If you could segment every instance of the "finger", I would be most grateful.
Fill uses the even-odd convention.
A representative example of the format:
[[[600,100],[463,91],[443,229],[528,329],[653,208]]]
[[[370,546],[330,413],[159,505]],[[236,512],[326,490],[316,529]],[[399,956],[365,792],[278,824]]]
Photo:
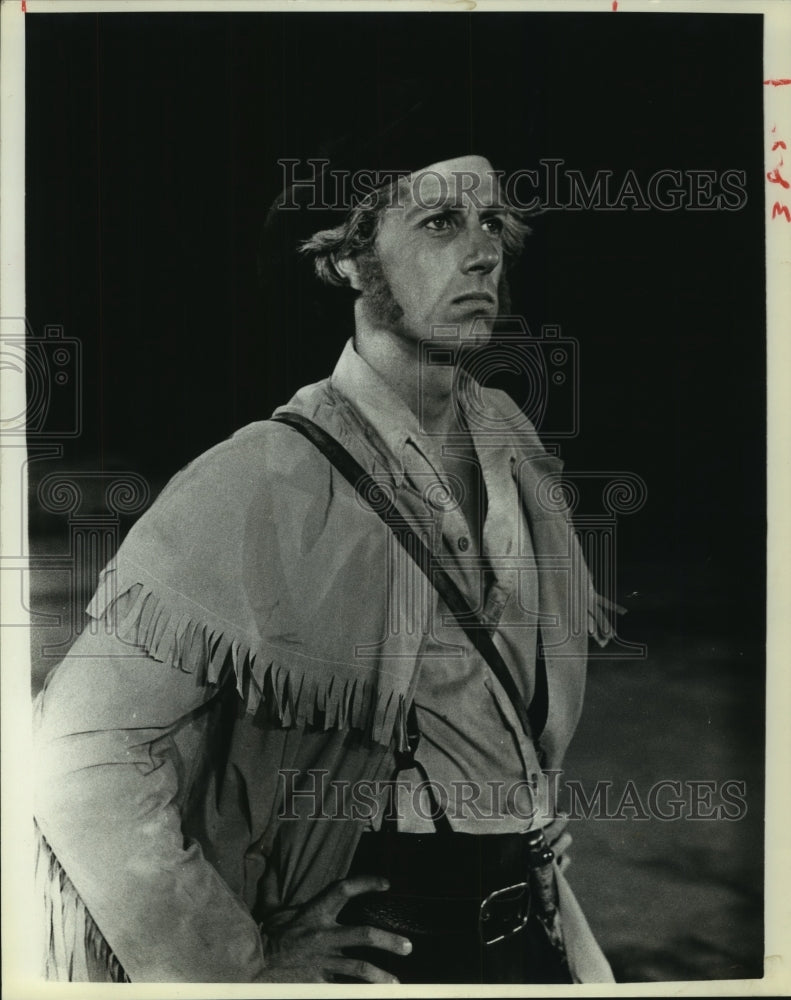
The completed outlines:
[[[368,892],[384,891],[389,887],[389,883],[384,879],[378,876],[358,876],[333,883],[306,906],[304,912],[306,918],[317,921],[321,926],[329,926],[334,923],[339,912],[350,898]]]
[[[340,957],[334,958],[330,957],[324,963],[324,968],[328,973],[344,975],[363,982],[386,985],[398,984],[399,980],[394,976],[371,963],[362,960]]]
[[[389,883],[386,878],[374,875],[361,875],[342,880],[339,884],[341,891],[345,894],[344,901],[349,898],[369,892],[389,890]]]
[[[551,846],[555,853],[556,857],[559,857],[570,849],[572,842],[572,836],[568,833],[563,833]]]
[[[605,635],[610,635],[613,631],[613,625],[606,613],[599,607],[596,611],[596,616],[601,632]]]
[[[598,610],[588,612],[588,621],[589,631],[601,645],[602,638],[609,639],[614,629],[604,613]]]
[[[589,636],[593,638],[601,648],[602,647],[606,646],[609,641],[610,636],[603,634],[599,626],[597,619],[592,612],[588,612],[588,630]]]
[[[555,817],[544,829],[544,834],[551,847],[553,844],[566,828],[570,820],[570,816],[561,814]]]
[[[589,629],[590,633],[599,646],[603,648],[607,645],[612,637],[610,631],[602,626],[600,616],[589,611]]]
[[[619,614],[623,614],[627,613],[627,609],[616,603],[611,601],[598,593],[597,597],[600,604],[604,607]]]
[[[339,947],[365,946],[379,949],[400,955],[405,955],[410,953],[412,949],[411,941],[406,937],[367,925],[340,927],[333,933],[334,943]]]

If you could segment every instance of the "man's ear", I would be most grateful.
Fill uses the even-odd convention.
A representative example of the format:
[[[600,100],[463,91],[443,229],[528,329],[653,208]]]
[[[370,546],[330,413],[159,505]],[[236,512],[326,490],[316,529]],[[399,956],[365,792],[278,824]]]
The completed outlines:
[[[360,277],[359,270],[356,258],[352,257],[339,257],[332,255],[332,262],[337,272],[348,281],[350,287],[357,291],[362,291],[362,283]]]

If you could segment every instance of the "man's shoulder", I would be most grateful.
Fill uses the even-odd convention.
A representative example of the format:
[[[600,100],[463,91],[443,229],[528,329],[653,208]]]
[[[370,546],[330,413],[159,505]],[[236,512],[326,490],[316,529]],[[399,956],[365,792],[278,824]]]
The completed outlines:
[[[271,419],[262,419],[247,424],[198,455],[171,478],[161,496],[165,498],[171,491],[192,488],[204,490],[211,486],[224,490],[246,491],[267,484],[276,485],[303,478],[307,474],[321,477],[324,466],[315,449],[304,437],[282,423]],[[308,416],[327,403],[326,381],[302,388],[283,409],[294,410]]]
[[[166,502],[177,494],[190,494],[193,501],[200,504],[215,496],[227,496],[236,504],[243,504],[245,500],[262,491],[282,491],[289,487],[317,489],[328,474],[314,447],[301,435],[282,423],[269,419],[250,423],[196,457],[172,477],[160,495],[160,502]]]
[[[220,596],[235,582],[238,569],[252,549],[259,550],[291,538],[297,538],[332,493],[330,472],[325,461],[299,433],[272,420],[260,420],[245,426],[226,439],[203,452],[173,476],[151,506],[132,527],[119,553],[119,561],[148,569],[156,565],[161,578],[176,589],[180,577],[194,580],[198,575],[215,584],[206,583],[207,600],[213,608],[222,602]]]

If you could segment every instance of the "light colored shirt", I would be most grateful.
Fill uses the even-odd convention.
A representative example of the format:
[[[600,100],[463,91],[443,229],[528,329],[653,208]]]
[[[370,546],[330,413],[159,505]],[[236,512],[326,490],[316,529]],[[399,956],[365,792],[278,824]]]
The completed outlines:
[[[368,430],[379,438],[388,475],[404,472],[397,498],[398,509],[427,532],[429,543],[458,584],[479,619],[492,627],[494,639],[510,671],[523,679],[530,696],[534,687],[538,604],[536,568],[530,530],[521,505],[511,463],[516,461],[514,434],[495,433],[477,410],[472,385],[460,378],[452,397],[470,437],[456,436],[442,443],[422,429],[419,418],[348,343],[332,377],[331,387],[350,402]],[[550,821],[535,748],[525,734],[500,683],[440,600],[418,662],[415,701],[421,737],[417,757],[444,794],[441,800],[453,830],[470,833],[521,832]],[[481,507],[485,509],[480,551],[475,543],[480,526],[468,524],[458,499],[460,485],[449,478],[443,458],[447,450],[473,458],[480,471]],[[400,774],[399,829],[408,832],[430,832],[433,828],[428,797],[415,794],[421,777],[414,772]],[[427,586],[396,544],[391,547],[414,598]],[[509,809],[509,790],[517,794]]]
[[[49,976],[74,979],[118,976],[118,962],[132,981],[266,982],[266,960],[257,922],[274,912],[306,902],[346,872],[369,816],[339,812],[336,791],[321,776],[351,784],[386,779],[392,772],[395,749],[406,745],[405,718],[440,614],[436,595],[425,593],[415,612],[416,591],[391,557],[392,534],[308,442],[290,428],[267,421],[251,425],[195,460],[171,481],[104,571],[89,609],[92,620],[64,662],[50,675],[36,703],[36,819],[41,835],[38,874],[47,926]],[[560,469],[506,395],[481,390],[483,414],[501,429],[497,476],[512,475],[535,547],[537,596],[548,669],[549,712],[542,740],[548,768],[559,767],[581,710],[587,647],[587,603],[593,593],[565,507],[548,501],[541,490]],[[332,378],[302,389],[287,406],[318,422],[350,450],[367,471],[394,490],[400,504],[409,487],[395,427],[381,425],[381,437],[343,392],[347,369],[356,364],[348,346]],[[582,981],[610,980],[608,968],[563,877],[558,876],[572,972]],[[531,698],[530,657],[513,659],[523,697]],[[488,703],[507,709],[494,689]],[[497,631],[505,656],[507,631]],[[521,769],[518,750],[510,760]]]

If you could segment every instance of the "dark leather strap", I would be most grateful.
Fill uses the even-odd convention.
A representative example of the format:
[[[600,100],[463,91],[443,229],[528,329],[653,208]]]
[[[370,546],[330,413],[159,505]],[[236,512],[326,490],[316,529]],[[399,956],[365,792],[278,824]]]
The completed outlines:
[[[437,798],[434,787],[424,766],[415,756],[420,742],[420,732],[414,700],[409,707],[406,723],[407,733],[407,749],[395,753],[394,781],[402,771],[416,770],[425,786],[431,809],[431,817],[436,832],[447,836],[453,832],[444,807]],[[397,804],[395,786],[390,785],[390,807],[383,816],[382,830],[392,835],[397,832]]]
[[[432,554],[384,491],[343,446],[322,428],[306,417],[290,411],[282,411],[271,418],[276,421],[289,425],[303,435],[323,454],[388,526],[398,541],[437,591],[468,638],[484,659],[500,683],[512,704],[524,732],[534,745],[539,761],[543,761],[543,753],[534,734],[535,730],[531,720],[531,711],[525,703],[508,668],[496,647],[487,626],[477,621],[471,608],[456,584],[443,568],[433,565]]]

